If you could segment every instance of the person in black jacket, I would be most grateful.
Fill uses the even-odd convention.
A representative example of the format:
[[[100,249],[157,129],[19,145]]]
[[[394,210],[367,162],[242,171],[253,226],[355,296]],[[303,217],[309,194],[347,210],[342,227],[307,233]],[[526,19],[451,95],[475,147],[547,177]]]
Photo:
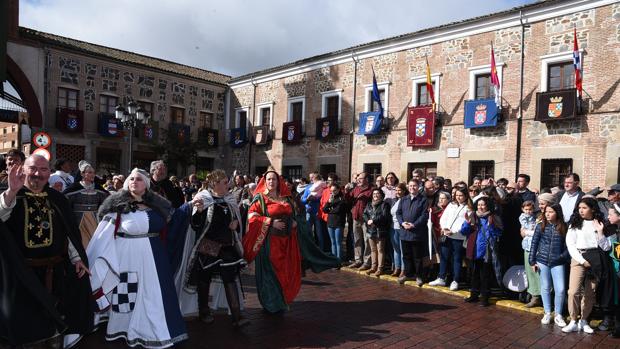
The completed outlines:
[[[423,284],[423,260],[427,246],[428,231],[427,226],[429,215],[426,209],[426,198],[419,193],[420,182],[415,179],[411,179],[408,184],[409,195],[403,197],[400,201],[396,214],[398,222],[402,228],[400,232],[404,272],[405,275],[398,279],[399,283],[404,284],[406,281],[413,280],[413,275],[416,275],[416,282],[419,287]]]
[[[372,193],[372,200],[367,205],[363,213],[364,222],[367,226],[368,239],[371,250],[371,258],[372,264],[370,270],[366,271],[366,275],[372,275],[379,277],[382,273],[384,261],[384,257],[386,239],[389,235],[389,229],[391,221],[390,208],[389,203],[383,201],[384,197],[383,191],[379,188],[375,188]]]
[[[151,181],[149,189],[163,196],[171,202],[174,208],[179,208],[185,201],[184,195],[180,188],[173,185],[173,184],[167,176],[167,168],[164,162],[160,160],[152,162],[150,166]]]
[[[562,315],[562,311],[566,295],[565,290],[565,275],[566,263],[570,260],[570,256],[566,246],[566,239],[567,226],[563,219],[562,207],[558,204],[545,207],[544,219],[536,226],[531,245],[529,257],[529,263],[533,270],[540,272],[541,288],[541,294],[545,313],[541,321],[542,325],[551,323],[551,289],[553,288],[555,294],[554,301],[555,316],[554,321],[557,326],[562,327],[567,326]]]
[[[331,250],[332,254],[341,259],[341,246],[343,237],[344,225],[345,225],[348,208],[342,194],[340,186],[338,183],[334,182],[330,187],[330,191],[331,193],[328,202],[326,202],[323,208],[323,211],[328,214],[328,218],[327,222],[329,235],[331,242]]]

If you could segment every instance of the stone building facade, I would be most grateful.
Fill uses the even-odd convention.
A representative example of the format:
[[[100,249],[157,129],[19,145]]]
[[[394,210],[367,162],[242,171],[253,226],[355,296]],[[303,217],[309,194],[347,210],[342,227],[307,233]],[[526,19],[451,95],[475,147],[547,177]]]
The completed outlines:
[[[173,159],[167,159],[170,166],[170,172],[183,175],[194,170],[208,170],[225,165],[221,150],[224,138],[223,130],[228,76],[192,67],[24,28],[19,28],[18,35],[8,42],[8,55],[25,71],[37,94],[43,115],[41,127],[34,127],[32,131],[43,130],[49,133],[53,141],[50,150],[53,158],[65,158],[77,163],[81,158],[94,162],[101,174],[126,173],[129,169],[129,132],[121,132],[121,125],[114,122],[114,109],[117,104],[126,106],[131,101],[138,103],[151,115],[149,125],[136,127],[133,140],[133,166],[148,168],[150,161],[163,158],[154,145],[165,142],[167,132],[178,132],[180,137],[188,137],[195,142],[199,137],[206,137],[205,130],[218,130],[219,146],[201,149],[196,160],[196,168],[184,168]]]
[[[227,149],[232,158],[231,167],[254,173],[271,166],[291,176],[306,175],[310,171],[326,172],[334,170],[345,178],[364,170],[377,174],[393,171],[401,178],[408,178],[413,168],[422,168],[430,174],[437,173],[453,179],[469,180],[475,175],[514,179],[517,171],[530,174],[534,188],[556,184],[570,171],[581,174],[584,189],[620,182],[620,5],[617,1],[593,0],[588,1],[546,1],[494,14],[354,47],[234,78],[229,82],[231,90],[226,128],[239,127],[239,119],[248,116],[248,126],[260,124],[264,108],[270,109],[273,139],[267,146],[251,145],[237,149]],[[559,70],[563,71],[560,84],[569,84],[573,55],[573,31],[575,27],[577,34],[583,68],[583,89],[582,112],[573,119],[544,122],[535,120],[537,93],[549,91],[557,81],[552,78]],[[464,129],[464,103],[478,97],[478,78],[489,74],[491,44],[494,48],[501,86],[502,118],[495,127]],[[427,58],[430,66],[438,112],[434,144],[430,147],[411,147],[407,145],[407,107],[421,104]],[[357,135],[360,112],[369,111],[373,68],[381,91],[388,126],[380,134],[371,136]],[[325,116],[326,103],[329,96],[338,96],[340,133],[327,143],[315,138],[315,119]],[[282,144],[282,124],[291,119],[292,103],[302,101],[305,136],[298,145]],[[521,52],[524,47],[523,95],[521,99]]]

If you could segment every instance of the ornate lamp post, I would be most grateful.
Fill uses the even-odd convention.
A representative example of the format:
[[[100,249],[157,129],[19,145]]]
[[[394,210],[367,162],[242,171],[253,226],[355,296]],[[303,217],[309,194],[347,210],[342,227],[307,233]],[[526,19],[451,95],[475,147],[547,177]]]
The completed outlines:
[[[133,149],[133,131],[139,121],[144,123],[148,122],[149,114],[143,108],[133,101],[132,101],[127,104],[127,110],[122,105],[118,105],[115,110],[115,117],[123,126],[128,132],[129,142],[129,162],[128,171],[131,171],[132,167]]]

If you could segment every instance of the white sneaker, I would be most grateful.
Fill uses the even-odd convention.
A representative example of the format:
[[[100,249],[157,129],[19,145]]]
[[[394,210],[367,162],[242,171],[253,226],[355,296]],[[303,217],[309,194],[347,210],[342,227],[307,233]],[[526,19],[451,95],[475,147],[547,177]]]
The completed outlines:
[[[429,283],[430,286],[446,286],[445,280],[441,278],[437,278],[437,279]]]
[[[450,291],[457,291],[459,287],[459,286],[458,282],[454,281],[452,281],[449,288]]]
[[[594,330],[590,327],[589,323],[585,320],[580,320],[579,325],[578,324],[579,329],[588,334],[593,334],[594,332]]]
[[[552,317],[550,313],[545,313],[542,319],[541,320],[541,324],[546,325],[548,325],[550,322]]]
[[[566,326],[562,328],[562,332],[566,333],[575,332],[579,330],[579,328],[576,320],[571,320],[569,324]]]
[[[557,314],[554,319],[555,324],[560,327],[566,327],[567,325],[562,315],[561,314]]]

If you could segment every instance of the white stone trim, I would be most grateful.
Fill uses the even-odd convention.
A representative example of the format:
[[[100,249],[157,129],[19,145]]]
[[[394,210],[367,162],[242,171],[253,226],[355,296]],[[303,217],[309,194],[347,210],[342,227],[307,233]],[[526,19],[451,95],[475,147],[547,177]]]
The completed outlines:
[[[234,127],[231,128],[239,128],[243,126],[240,126],[240,113],[244,111],[246,112],[246,129],[248,129],[249,128],[251,116],[250,111],[250,107],[248,106],[244,106],[236,108],[235,109],[235,114]]]
[[[255,116],[254,121],[254,125],[261,126],[263,126],[262,121],[262,109],[269,109],[270,111],[269,124],[270,122],[270,129],[274,129],[273,118],[273,107],[274,103],[272,100],[271,102],[261,103],[256,105]]]
[[[386,82],[377,82],[377,86],[379,90],[384,89],[385,91],[385,96],[383,105],[383,116],[388,118],[389,112],[388,114],[389,108],[389,88],[390,82],[384,81]],[[372,100],[371,95],[373,88],[373,83],[364,85],[365,91],[365,97],[364,112],[368,112],[372,108],[370,108]]]
[[[417,76],[411,78],[412,82],[412,100],[411,105],[415,107],[418,106],[417,93],[417,87],[422,84],[426,84],[427,80],[427,75],[421,75]],[[436,111],[440,111],[440,95],[441,97],[440,90],[440,84],[442,73],[432,73],[431,76],[431,82],[435,82],[434,94],[436,106]]]
[[[304,96],[300,96],[298,97],[293,97],[288,99],[287,102],[287,122],[293,121],[292,120],[292,109],[291,107],[292,103],[301,102],[302,102],[302,135],[305,131],[305,111],[306,97]]]
[[[321,116],[322,118],[326,117],[327,109],[327,98],[335,96],[338,96],[339,99],[338,104],[338,126],[341,130],[342,126],[342,95],[343,89],[337,89],[335,90],[321,92],[321,97],[322,101],[321,106]]]
[[[341,54],[299,65],[292,66],[267,73],[250,77],[230,84],[231,89],[251,85],[253,80],[256,83],[262,83],[327,67],[344,63],[351,62],[353,54],[357,60],[361,60],[387,54],[439,43],[450,40],[513,27],[521,26],[519,11],[508,14],[498,15],[458,25],[453,25],[447,28],[438,28],[416,36],[412,38],[404,39],[400,41],[387,41],[377,46],[363,48],[355,52],[348,51]],[[578,12],[614,4],[618,0],[573,0],[553,3],[547,6],[536,8],[527,9],[522,12],[524,23],[529,24]]]
[[[476,85],[476,76],[485,74],[489,74],[491,71],[491,63],[486,65],[482,65],[469,68],[469,100],[475,99]],[[501,101],[502,96],[503,84],[503,68],[505,63],[501,62],[496,64],[497,73],[500,83],[499,96]]]
[[[547,84],[548,76],[549,71],[548,70],[549,65],[557,63],[566,62],[570,62],[572,65],[573,59],[573,51],[567,51],[563,52],[557,53],[541,56],[539,58],[541,62],[540,74],[540,92],[547,92],[548,88]],[[579,52],[581,65],[582,67],[581,73],[582,81],[584,73],[583,56],[584,50],[580,48]]]

